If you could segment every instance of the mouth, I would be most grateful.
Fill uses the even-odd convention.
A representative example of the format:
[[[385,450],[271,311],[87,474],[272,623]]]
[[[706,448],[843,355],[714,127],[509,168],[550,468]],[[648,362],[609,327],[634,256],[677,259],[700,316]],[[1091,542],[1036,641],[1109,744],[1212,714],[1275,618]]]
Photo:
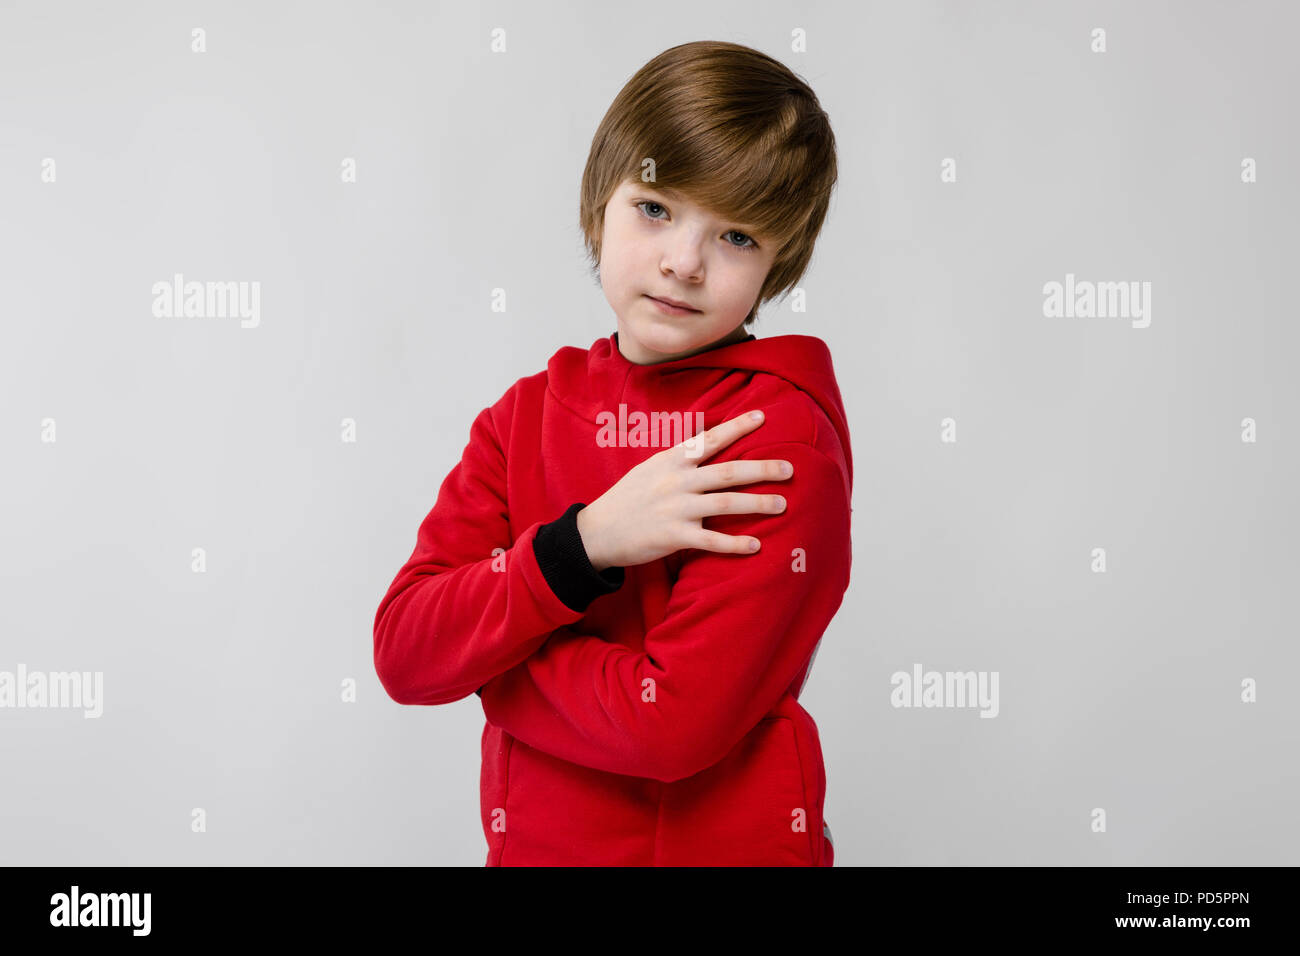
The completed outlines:
[[[653,296],[647,294],[645,298],[648,298],[662,310],[672,314],[686,314],[699,313],[701,310],[693,308],[686,304],[672,299],[664,298]]]

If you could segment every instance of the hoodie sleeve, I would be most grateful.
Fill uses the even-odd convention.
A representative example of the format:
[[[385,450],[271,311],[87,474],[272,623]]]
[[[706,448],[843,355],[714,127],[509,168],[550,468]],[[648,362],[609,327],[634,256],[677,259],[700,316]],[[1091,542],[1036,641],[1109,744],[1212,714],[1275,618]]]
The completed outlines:
[[[781,514],[711,515],[707,528],[731,535],[753,535],[762,542],[759,553],[736,555],[687,549],[662,621],[645,631],[642,652],[561,626],[533,655],[483,686],[481,696],[486,719],[530,746],[586,767],[669,782],[688,777],[718,762],[771,710],[809,660],[848,588],[851,561],[850,508],[842,467],[806,442],[785,442],[754,448],[741,457],[754,459],[783,458],[794,463],[794,475],[789,480],[752,483],[737,489],[748,493],[783,493],[789,505]]]
[[[584,612],[597,597],[617,591],[625,581],[624,568],[613,567],[597,572],[590,562],[577,527],[577,515],[587,504],[583,502],[575,502],[559,518],[541,527],[534,538],[533,550],[548,582],[557,596],[569,607]]]
[[[573,581],[560,591],[580,607],[566,605],[548,579],[556,574],[543,569],[533,542],[540,538],[542,544],[563,541],[564,515],[547,524],[534,522],[511,544],[507,505],[505,460],[489,407],[476,417],[462,459],[443,481],[434,506],[421,523],[413,553],[396,576],[379,605],[374,622],[374,665],[380,682],[393,700],[403,704],[441,704],[461,699],[527,658],[558,628],[581,619],[587,604],[603,589],[616,589],[606,576],[598,586],[590,578]]]

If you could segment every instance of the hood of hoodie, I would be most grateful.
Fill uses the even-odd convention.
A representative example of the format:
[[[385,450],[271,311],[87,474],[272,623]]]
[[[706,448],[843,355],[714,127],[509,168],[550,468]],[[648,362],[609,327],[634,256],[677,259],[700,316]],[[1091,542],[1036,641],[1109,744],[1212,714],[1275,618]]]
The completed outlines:
[[[829,349],[823,340],[812,336],[791,334],[759,339],[750,334],[746,339],[680,359],[642,366],[624,358],[617,345],[617,331],[599,340],[586,350],[568,346],[557,351],[548,362],[547,387],[558,402],[593,424],[612,405],[650,395],[664,407],[705,411],[722,406],[732,407],[737,392],[744,389],[757,372],[777,376],[809,395],[823,412],[838,435],[844,454],[849,483],[852,488],[853,467],[848,424]]]

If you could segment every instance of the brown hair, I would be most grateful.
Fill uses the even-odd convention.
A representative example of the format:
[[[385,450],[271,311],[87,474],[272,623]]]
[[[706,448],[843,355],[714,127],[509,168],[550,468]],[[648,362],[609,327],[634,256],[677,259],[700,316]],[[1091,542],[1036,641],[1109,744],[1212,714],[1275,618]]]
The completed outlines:
[[[598,275],[605,204],[624,180],[642,180],[643,159],[653,159],[654,186],[675,189],[716,214],[755,226],[754,239],[776,244],[779,250],[745,324],[754,321],[759,305],[794,287],[808,267],[837,176],[835,143],[829,120],[811,88],[779,61],[754,49],[724,41],[696,41],[668,48],[644,65],[619,92],[595,133],[581,184],[579,221],[594,274]]]

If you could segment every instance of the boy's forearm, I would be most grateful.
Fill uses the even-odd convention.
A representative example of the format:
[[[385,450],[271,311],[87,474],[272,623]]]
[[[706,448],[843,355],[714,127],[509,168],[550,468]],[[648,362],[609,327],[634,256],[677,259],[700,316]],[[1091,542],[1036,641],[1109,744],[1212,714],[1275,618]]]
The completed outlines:
[[[494,677],[511,669],[539,648],[556,628],[577,621],[582,614],[560,600],[542,569],[533,544],[544,525],[537,524],[524,533],[504,555],[493,555],[460,567],[449,567],[432,556],[414,559],[399,574],[377,611],[374,627],[374,663],[378,677],[391,698],[400,703],[433,705],[458,700],[482,687]],[[424,529],[431,538],[439,522],[435,520]]]
[[[407,704],[438,704],[458,700],[476,691],[535,652],[557,628],[576,622],[591,599],[622,584],[621,573],[601,576],[588,565],[572,516],[528,525],[519,535],[513,534],[508,516],[505,459],[494,412],[508,419],[511,405],[508,397],[475,417],[461,462],[444,479],[434,505],[419,527],[415,548],[386,591],[374,618],[374,667],[383,687],[396,702]],[[574,568],[584,573],[575,579]]]
[[[474,567],[437,567],[432,555],[438,520],[429,521],[421,530],[429,540],[430,562],[408,564],[379,609],[375,629],[375,662],[381,681],[393,699],[407,704],[436,704],[454,701],[474,692],[536,651],[560,625],[574,622],[598,596],[619,590],[625,580],[623,568],[596,570],[589,563],[575,520],[586,504],[577,501],[555,520],[538,526],[525,552],[517,547],[529,538],[527,531],[506,554],[505,577],[495,558],[484,558]]]

